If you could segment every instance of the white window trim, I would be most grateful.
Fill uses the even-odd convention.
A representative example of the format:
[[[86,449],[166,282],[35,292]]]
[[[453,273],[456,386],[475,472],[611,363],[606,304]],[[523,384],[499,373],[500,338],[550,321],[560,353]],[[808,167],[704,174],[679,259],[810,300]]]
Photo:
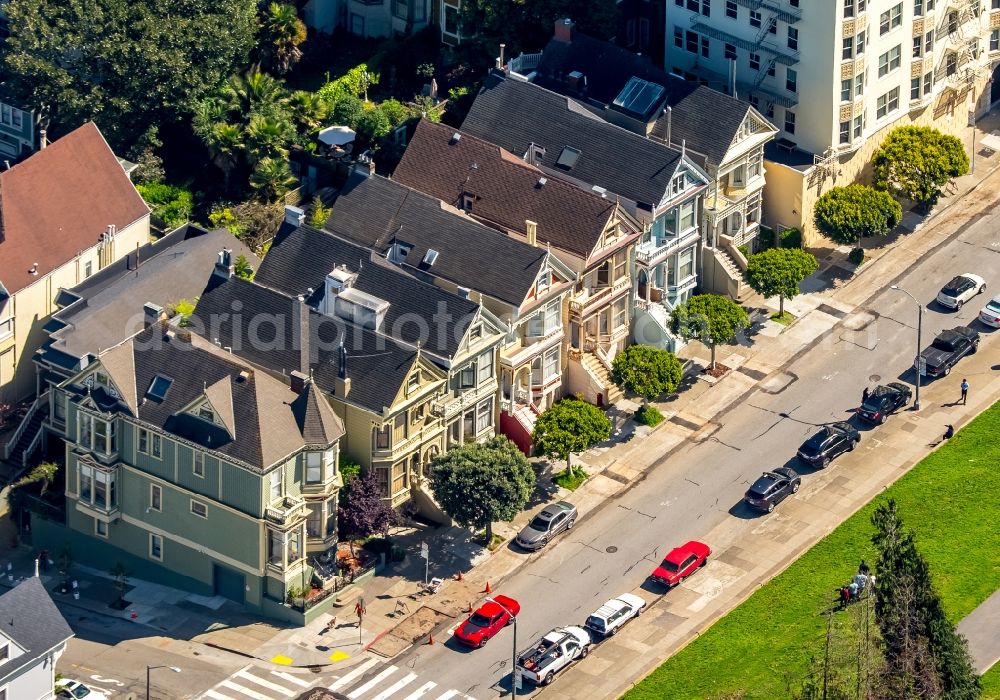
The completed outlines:
[[[208,520],[208,506],[206,502],[191,498],[190,501],[189,510],[191,514],[203,519]],[[195,506],[198,505],[204,507],[204,514],[195,511]]]
[[[106,526],[109,524],[97,518],[94,518],[94,535],[103,539],[108,539],[109,537],[108,527]],[[102,534],[99,529],[99,526],[102,522],[105,526],[105,532]]]
[[[161,485],[153,483],[150,484],[149,499],[149,509],[156,512],[162,512],[163,500],[163,490]],[[153,496],[154,490],[159,491],[159,501],[160,505],[158,507],[154,505],[155,502]]]
[[[193,475],[202,479],[206,478],[205,469],[205,454],[202,450],[192,449],[192,471]],[[199,454],[201,456],[200,465],[201,463],[200,474],[197,466],[199,462],[198,459]]]
[[[163,560],[163,552],[165,541],[162,535],[159,535],[155,533],[149,533],[148,542],[148,555],[151,559],[162,562]],[[157,557],[153,552],[153,546],[154,538],[158,538],[160,543],[160,553]]]

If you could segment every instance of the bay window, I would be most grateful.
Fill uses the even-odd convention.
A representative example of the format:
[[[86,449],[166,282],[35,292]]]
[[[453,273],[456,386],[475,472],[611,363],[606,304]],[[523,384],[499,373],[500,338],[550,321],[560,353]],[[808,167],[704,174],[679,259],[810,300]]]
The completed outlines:
[[[117,507],[117,470],[108,470],[97,468],[93,465],[80,463],[78,467],[79,473],[79,481],[78,485],[79,501],[89,506],[103,510],[111,510]]]
[[[492,426],[493,410],[493,399],[492,397],[480,403],[477,409],[477,433],[480,433]]]
[[[613,308],[613,327],[616,329],[623,327],[626,322],[626,299],[623,297],[614,303]]]
[[[326,501],[326,515],[324,531],[325,537],[329,537],[335,534],[336,530],[337,516],[337,507],[338,509],[337,497],[334,497]]]
[[[694,227],[696,222],[695,213],[695,201],[692,200],[681,205],[680,210],[680,231],[684,232]]]
[[[459,380],[459,387],[463,389],[474,387],[476,384],[477,367],[475,362],[471,362],[460,371]]]
[[[284,545],[284,534],[276,530],[268,529],[267,550],[268,564],[279,567],[283,565]]]
[[[269,476],[269,502],[272,503],[276,501],[282,497],[283,493],[282,489],[283,485],[283,470],[280,468],[273,471]]]
[[[469,410],[464,413],[463,418],[463,441],[469,441],[474,439],[475,435],[475,411]]]
[[[110,454],[116,451],[115,423],[103,420],[87,413],[79,412],[78,444],[86,449],[105,454]]]
[[[308,506],[309,510],[306,523],[307,537],[314,538],[318,538],[322,536],[323,502],[310,502]]]
[[[476,361],[477,381],[480,384],[493,378],[494,373],[493,350],[488,350],[480,355]]]
[[[561,304],[560,300],[555,300],[539,310],[527,320],[526,333],[528,337],[542,337],[551,333],[557,330],[561,327]]]
[[[384,425],[373,428],[373,441],[374,449],[388,449],[390,445],[389,432],[389,424]]]
[[[319,452],[306,452],[306,484],[315,484],[323,481],[323,453]]]

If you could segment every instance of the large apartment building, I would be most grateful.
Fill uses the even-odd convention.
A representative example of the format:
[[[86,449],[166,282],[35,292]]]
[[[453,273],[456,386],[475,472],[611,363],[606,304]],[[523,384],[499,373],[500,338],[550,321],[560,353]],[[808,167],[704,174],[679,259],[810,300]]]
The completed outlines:
[[[799,0],[673,0],[667,11],[666,68],[675,74],[725,89],[747,99],[780,129],[779,138],[766,149],[765,219],[769,224],[802,227],[809,240],[815,233],[812,221],[813,201],[828,188],[857,180],[885,135],[895,126],[926,123],[949,133],[962,133],[977,112],[989,107],[990,58],[1000,56],[1000,28],[1000,1],[988,0],[827,0],[818,3]]]

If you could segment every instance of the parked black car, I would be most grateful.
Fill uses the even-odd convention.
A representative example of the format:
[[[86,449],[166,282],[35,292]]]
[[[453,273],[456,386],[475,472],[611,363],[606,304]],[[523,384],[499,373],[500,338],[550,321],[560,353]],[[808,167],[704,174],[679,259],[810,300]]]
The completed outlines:
[[[868,398],[862,405],[858,411],[858,415],[865,420],[874,423],[882,424],[887,420],[888,416],[909,403],[912,391],[907,385],[897,382],[892,382],[885,385],[879,385],[870,393]]]
[[[793,469],[786,467],[778,467],[771,471],[765,472],[759,477],[745,494],[745,501],[752,508],[769,513],[773,511],[776,505],[792,494],[800,490],[801,478]]]
[[[825,426],[801,445],[797,453],[799,459],[806,463],[823,469],[837,456],[845,452],[853,450],[860,440],[860,432],[847,422],[837,422]]]
[[[920,359],[924,361],[924,369],[921,376],[937,377],[946,376],[950,373],[951,369],[962,357],[976,352],[980,341],[979,331],[966,326],[959,326],[942,332],[936,337],[930,346],[921,351],[919,359],[915,363],[915,369],[920,370]]]

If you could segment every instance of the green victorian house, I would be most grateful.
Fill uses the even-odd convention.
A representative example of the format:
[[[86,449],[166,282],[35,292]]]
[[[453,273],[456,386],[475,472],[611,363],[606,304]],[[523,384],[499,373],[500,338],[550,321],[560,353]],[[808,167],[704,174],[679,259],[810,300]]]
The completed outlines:
[[[267,615],[300,622],[307,618],[286,605],[291,590],[308,588],[318,556],[336,547],[337,498],[342,479],[338,472],[338,443],[344,432],[342,421],[307,376],[285,383],[255,368],[228,351],[185,330],[155,319],[136,335],[99,355],[99,359],[55,389],[66,407],[63,420],[52,419],[52,429],[62,432],[66,446],[66,528],[49,527],[42,539],[56,550],[68,543],[75,560],[105,569],[120,560],[133,576],[207,595],[221,595]]]

